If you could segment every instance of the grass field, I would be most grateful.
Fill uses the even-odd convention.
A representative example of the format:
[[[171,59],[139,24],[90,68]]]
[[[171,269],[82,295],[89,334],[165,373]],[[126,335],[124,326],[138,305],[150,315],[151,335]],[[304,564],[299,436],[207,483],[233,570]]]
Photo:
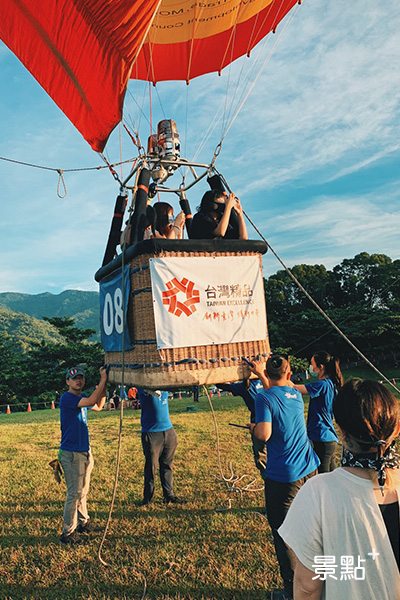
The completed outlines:
[[[253,485],[258,491],[242,493],[231,491],[220,481],[214,424],[207,400],[201,397],[197,412],[187,412],[186,407],[192,405],[191,398],[170,401],[171,419],[177,432],[179,443],[174,465],[176,494],[189,500],[185,506],[163,506],[161,499],[161,486],[157,480],[155,502],[148,507],[140,507],[143,482],[143,458],[140,439],[140,412],[129,409],[124,411],[121,468],[116,502],[102,557],[110,566],[102,566],[97,557],[101,533],[92,534],[89,544],[78,549],[61,546],[58,540],[61,529],[65,490],[64,481],[58,486],[47,463],[57,456],[60,434],[58,409],[0,416],[1,539],[0,556],[0,600],[39,599],[43,600],[64,599],[106,600],[141,599],[143,592],[142,572],[147,582],[147,598],[154,600],[258,600],[266,598],[266,591],[281,586],[270,530],[266,519],[256,512],[264,507],[262,483],[253,463],[250,441],[247,431],[230,427],[228,422],[246,424],[249,414],[240,398],[224,397],[214,400],[219,433],[222,465],[225,476],[230,477],[229,461],[237,475],[246,475],[241,485],[255,481]],[[89,413],[89,426],[95,463],[89,497],[89,510],[96,526],[105,526],[114,482],[119,425],[118,412]],[[399,377],[398,370],[388,376]]]
[[[143,458],[140,439],[140,413],[129,409],[124,412],[122,457],[119,486],[112,520],[102,556],[111,566],[105,567],[98,561],[97,552],[102,533],[93,534],[89,545],[76,549],[63,547],[59,543],[65,494],[65,482],[58,485],[54,480],[48,462],[57,456],[60,434],[58,409],[0,416],[1,537],[0,578],[0,598],[16,600],[29,599],[93,599],[109,600],[141,598],[143,588],[139,570],[146,576],[149,599],[265,599],[265,590],[280,586],[270,531],[266,520],[254,512],[263,508],[263,492],[232,493],[213,476],[219,476],[214,426],[207,400],[201,397],[198,413],[186,412],[191,399],[174,400],[170,402],[171,416],[179,441],[174,466],[176,493],[189,501],[184,507],[162,505],[161,485],[157,482],[155,502],[149,507],[140,507],[143,483]],[[89,425],[95,462],[89,499],[89,510],[96,525],[105,526],[114,481],[119,424],[119,412],[89,413]],[[247,423],[248,412],[240,398],[225,397],[215,401],[223,467],[226,475],[230,475],[227,463],[231,460],[235,474],[249,474],[245,484],[256,478],[255,487],[262,488],[262,482],[253,464],[248,432],[228,426],[228,422]],[[217,511],[228,507],[229,498],[233,507],[229,511]]]

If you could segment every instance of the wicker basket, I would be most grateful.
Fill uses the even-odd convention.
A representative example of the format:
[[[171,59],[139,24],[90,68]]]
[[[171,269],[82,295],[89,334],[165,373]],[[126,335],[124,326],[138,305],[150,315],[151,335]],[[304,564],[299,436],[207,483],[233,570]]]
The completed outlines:
[[[263,357],[268,356],[270,350],[268,338],[254,341],[157,350],[154,312],[148,308],[152,305],[152,296],[149,260],[154,257],[188,257],[221,256],[225,257],[238,256],[258,256],[261,264],[261,256],[266,250],[266,244],[256,241],[202,240],[148,240],[128,249],[124,258],[130,266],[130,276],[131,290],[128,308],[128,326],[133,348],[124,352],[106,352],[106,363],[110,365],[109,381],[120,385],[123,377],[125,384],[150,389],[177,389],[194,385],[213,384],[243,379],[249,375],[249,370],[244,364],[240,357],[253,358],[259,355]],[[96,280],[100,281],[121,266],[123,260],[119,257],[96,273]]]

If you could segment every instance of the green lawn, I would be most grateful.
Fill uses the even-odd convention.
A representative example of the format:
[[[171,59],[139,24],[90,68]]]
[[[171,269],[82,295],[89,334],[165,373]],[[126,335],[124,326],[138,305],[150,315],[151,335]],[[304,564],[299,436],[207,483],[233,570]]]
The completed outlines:
[[[174,466],[176,494],[189,500],[184,507],[162,505],[160,484],[157,480],[155,502],[149,507],[140,507],[143,482],[143,458],[140,439],[140,413],[131,409],[124,410],[122,453],[119,484],[113,516],[102,555],[109,567],[102,566],[97,557],[101,533],[93,534],[87,546],[77,549],[63,547],[59,543],[66,484],[55,482],[48,462],[57,456],[60,434],[58,409],[0,416],[0,505],[1,521],[0,572],[0,600],[77,600],[139,600],[143,593],[142,572],[147,582],[147,599],[159,600],[264,600],[267,591],[281,586],[269,525],[265,518],[256,512],[264,507],[262,482],[253,463],[248,431],[230,427],[229,422],[246,424],[249,414],[241,399],[226,396],[213,399],[218,426],[222,466],[225,477],[230,477],[229,461],[236,475],[245,476],[240,485],[251,484],[257,491],[231,491],[220,478],[214,425],[207,399],[202,396],[195,412],[188,412],[185,407],[193,405],[190,397],[170,401],[171,418],[178,435],[179,443]],[[89,413],[89,425],[95,464],[88,506],[96,526],[105,526],[114,482],[119,425],[119,412]],[[344,372],[345,378],[356,375],[379,380],[372,370]],[[385,374],[399,378],[398,370]]]
[[[48,462],[56,457],[60,435],[58,410],[38,411],[0,416],[0,476],[2,483],[0,494],[1,517],[0,596],[1,600],[46,599],[124,600],[141,598],[143,589],[140,572],[144,574],[147,581],[147,598],[157,600],[165,599],[264,600],[266,590],[278,587],[280,583],[270,530],[265,518],[254,513],[265,504],[261,480],[254,466],[248,432],[228,426],[228,422],[247,423],[248,412],[240,398],[224,397],[214,400],[219,431],[222,464],[226,477],[231,475],[227,464],[231,460],[235,474],[248,475],[243,484],[255,481],[256,492],[231,492],[220,482],[214,426],[207,400],[201,397],[198,412],[187,412],[191,399],[171,400],[171,418],[178,434],[179,443],[175,461],[175,492],[188,500],[188,505],[164,507],[161,501],[161,487],[157,480],[155,503],[149,507],[139,507],[143,483],[143,458],[140,439],[139,412],[128,409],[124,413],[121,471],[114,513],[102,556],[110,566],[106,567],[99,562],[97,554],[101,533],[93,534],[91,544],[79,549],[65,548],[58,543],[62,522],[62,514],[65,497],[65,484],[58,485],[54,480]],[[89,500],[89,509],[96,525],[105,525],[113,488],[119,425],[119,412],[89,413],[89,426],[95,463]]]
[[[345,381],[349,379],[354,377],[358,377],[364,379],[368,379],[382,382],[390,391],[396,398],[400,399],[400,393],[395,390],[392,385],[390,385],[383,380],[372,368],[367,365],[363,366],[359,366],[352,369],[343,370],[343,376]],[[395,380],[395,384],[398,389],[400,389],[400,368],[380,368],[381,372],[393,383],[393,379]]]

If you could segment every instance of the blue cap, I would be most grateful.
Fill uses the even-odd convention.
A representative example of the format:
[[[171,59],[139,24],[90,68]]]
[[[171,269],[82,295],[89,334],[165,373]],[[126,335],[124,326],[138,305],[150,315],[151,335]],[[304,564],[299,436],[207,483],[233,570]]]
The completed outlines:
[[[73,379],[79,375],[85,377],[85,375],[84,370],[80,367],[73,367],[67,370],[66,379]]]

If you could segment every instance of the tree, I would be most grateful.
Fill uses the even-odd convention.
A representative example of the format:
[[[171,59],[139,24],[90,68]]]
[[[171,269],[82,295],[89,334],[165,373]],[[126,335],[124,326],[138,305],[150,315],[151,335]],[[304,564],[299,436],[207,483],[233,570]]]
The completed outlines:
[[[19,354],[18,349],[9,336],[3,333],[0,333],[0,351],[1,361],[0,392],[0,409],[3,410],[8,404],[13,405],[17,404],[18,400],[17,394],[21,371],[20,361],[18,360]]]
[[[95,331],[91,329],[81,329],[74,326],[74,320],[67,317],[44,318],[55,327],[63,339],[63,343],[44,342],[44,341],[33,343],[32,348],[21,357],[22,374],[20,374],[20,392],[22,397],[38,401],[48,402],[54,399],[54,391],[65,387],[65,380],[66,370],[72,366],[80,365],[85,367],[86,383],[87,388],[93,387],[98,383],[99,369],[104,361],[104,355],[101,344],[87,341]]]
[[[386,294],[386,289],[392,281],[391,273],[393,269],[393,264],[391,258],[383,254],[374,254],[370,255],[364,252],[357,255],[352,259],[344,259],[340,265],[333,268],[333,274],[337,284],[337,288],[340,292],[335,303],[336,306],[352,306],[357,304],[371,308],[386,308],[388,299],[391,295]]]
[[[364,354],[371,356],[377,353],[392,353],[398,346],[400,334],[400,262],[382,254],[369,254],[365,252],[357,255],[352,259],[345,259],[330,272],[322,265],[299,265],[293,267],[292,272],[307,291],[343,332]],[[345,359],[354,359],[356,355],[350,346],[318,311],[294,282],[286,271],[281,270],[264,281],[271,346],[286,346],[294,354],[299,357],[308,357],[314,352],[322,348]]]

